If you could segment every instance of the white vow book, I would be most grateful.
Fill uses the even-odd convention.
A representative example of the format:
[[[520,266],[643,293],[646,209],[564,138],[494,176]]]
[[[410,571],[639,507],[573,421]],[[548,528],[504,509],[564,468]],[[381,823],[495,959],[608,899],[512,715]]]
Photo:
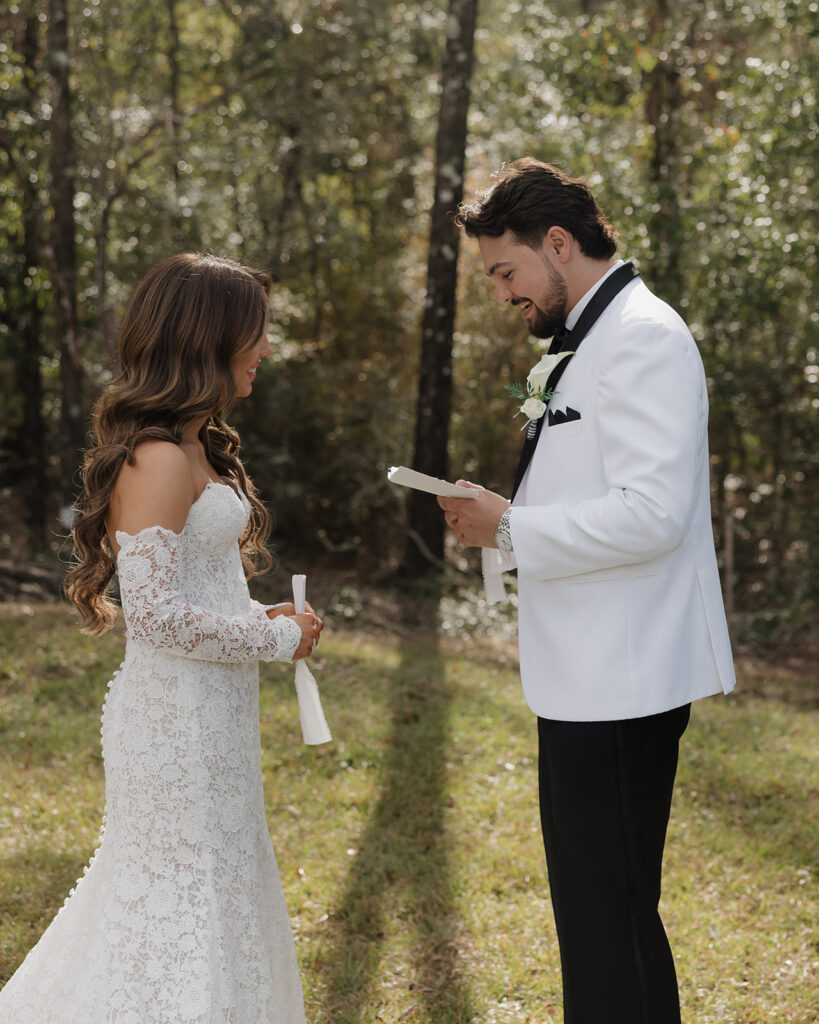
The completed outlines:
[[[476,498],[479,493],[478,489],[463,487],[419,472],[402,466],[391,468],[387,475],[388,481],[435,495],[459,498]],[[506,596],[502,574],[517,567],[513,553],[500,551],[495,548],[481,548],[482,572],[486,597],[489,604],[494,604],[504,600]]]
[[[475,498],[479,494],[476,489],[461,487],[449,482],[419,472],[406,467],[392,467],[387,474],[387,479],[394,483],[436,495],[460,498]]]
[[[304,742],[311,745],[316,745],[329,742],[332,738],[324,715],[316,682],[305,659],[296,662],[295,675],[295,683]],[[302,574],[292,576],[292,582],[295,610],[298,615],[304,612],[306,595],[306,576]]]

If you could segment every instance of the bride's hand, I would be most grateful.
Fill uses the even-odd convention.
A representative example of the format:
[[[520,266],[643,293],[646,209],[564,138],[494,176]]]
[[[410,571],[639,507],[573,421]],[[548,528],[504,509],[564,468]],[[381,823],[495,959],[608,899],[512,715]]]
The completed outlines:
[[[290,616],[295,620],[302,630],[302,639],[293,658],[294,662],[310,656],[313,652],[318,642],[323,626],[323,622],[312,610],[299,614]]]
[[[272,619],[282,614],[287,615],[291,617],[295,615],[295,607],[293,603],[279,605],[274,608],[265,609],[267,616]],[[309,602],[305,602],[305,612],[315,613],[314,609]]]

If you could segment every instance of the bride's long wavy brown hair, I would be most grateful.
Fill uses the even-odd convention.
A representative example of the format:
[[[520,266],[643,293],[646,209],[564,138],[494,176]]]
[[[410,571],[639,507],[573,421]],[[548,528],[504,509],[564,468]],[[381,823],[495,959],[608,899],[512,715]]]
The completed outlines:
[[[125,314],[119,337],[120,375],[110,383],[94,409],[93,426],[96,443],[84,454],[83,491],[73,537],[78,561],[66,575],[65,593],[82,614],[85,632],[94,636],[111,628],[118,612],[106,593],[117,565],[105,526],[113,486],[124,463],[134,464],[136,447],[145,440],[158,439],[180,444],[185,425],[206,415],[207,419],[199,434],[210,464],[221,474],[233,479],[247,495],[251,508],[250,521],[239,542],[246,574],[252,576],[259,561],[268,570],[272,561],[264,543],[270,529],[270,517],[239,460],[239,436],[223,419],[236,397],[230,361],[257,341],[266,327],[272,281],[268,274],[210,254],[181,254],[166,259],[151,270],[135,290]]]

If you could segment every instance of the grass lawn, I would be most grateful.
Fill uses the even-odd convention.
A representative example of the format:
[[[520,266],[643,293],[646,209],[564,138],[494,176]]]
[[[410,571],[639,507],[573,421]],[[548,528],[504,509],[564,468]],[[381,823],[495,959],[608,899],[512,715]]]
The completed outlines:
[[[521,697],[513,647],[504,642],[451,636],[417,624],[399,634],[342,625],[326,630],[316,671],[334,743],[313,749],[302,745],[290,668],[279,665],[262,666],[262,741],[266,807],[297,942],[310,1024],[461,1024],[467,1022],[561,1022],[558,958],[537,815],[535,721]],[[819,752],[816,663],[806,658],[771,667],[741,659],[737,695],[697,703],[683,745],[666,855],[664,916],[676,957],[686,1024],[808,1024],[818,1018],[819,990],[815,925],[819,903],[812,883],[817,859]],[[98,714],[109,679],[122,657],[122,628],[95,641],[81,635],[71,612],[55,606],[0,606],[0,983],[7,979],[54,915],[95,849],[104,800]]]

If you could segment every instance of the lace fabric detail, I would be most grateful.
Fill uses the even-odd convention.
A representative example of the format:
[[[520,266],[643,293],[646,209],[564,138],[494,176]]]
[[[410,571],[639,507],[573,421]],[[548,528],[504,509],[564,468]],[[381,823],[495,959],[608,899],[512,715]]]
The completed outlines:
[[[220,614],[186,599],[183,590],[182,548],[184,536],[160,527],[150,527],[133,536],[117,531],[119,547],[118,566],[123,612],[129,639],[200,660],[234,663],[254,660],[291,661],[301,640],[301,631],[295,621],[285,616],[268,619],[262,606],[252,607],[249,598],[247,616],[231,616]],[[219,582],[223,567],[217,557],[209,566],[200,566],[200,575],[210,575],[208,591],[213,593],[213,584]]]
[[[227,486],[213,485],[199,496],[180,535],[156,528],[120,540],[121,591],[128,627],[125,659],[110,684],[102,715],[102,743],[106,782],[106,815],[100,846],[60,912],[0,994],[0,1024],[305,1024],[303,1002],[293,940],[263,804],[258,707],[258,658],[268,656],[292,658],[282,626],[286,618],[267,619],[263,606],[250,600],[236,544],[248,517],[244,502]]]

